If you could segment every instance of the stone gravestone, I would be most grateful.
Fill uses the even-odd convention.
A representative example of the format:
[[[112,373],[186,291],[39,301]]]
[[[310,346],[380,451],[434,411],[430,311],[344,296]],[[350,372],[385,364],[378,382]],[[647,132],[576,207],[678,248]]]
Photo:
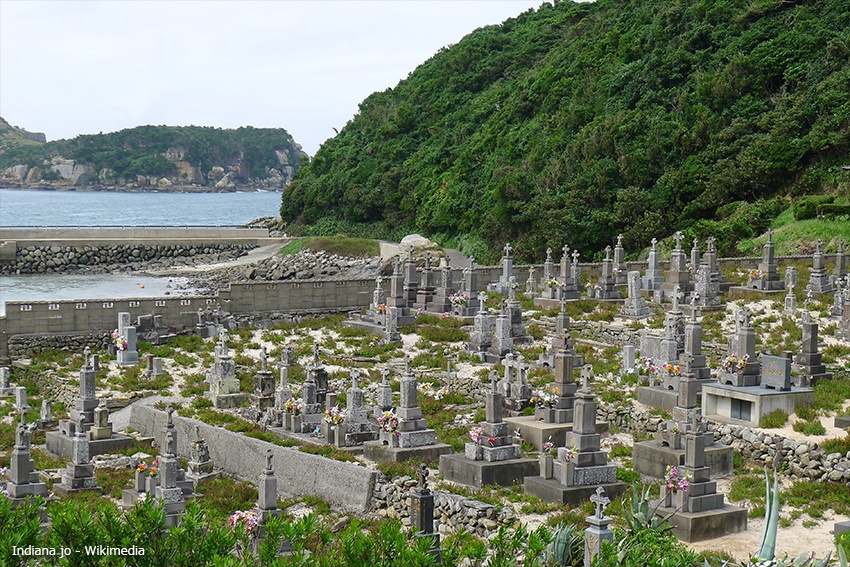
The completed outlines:
[[[479,292],[478,297],[480,308],[474,319],[473,330],[470,335],[470,341],[466,349],[474,354],[482,355],[491,347],[493,338],[491,327],[491,320],[488,308],[485,306],[486,294]]]
[[[315,366],[315,359],[314,362],[308,365],[305,380],[302,387],[302,397],[301,401],[302,415],[297,416],[293,416],[291,423],[292,430],[297,433],[312,433],[320,426],[323,421],[324,413],[322,407],[322,402],[318,401]]]
[[[802,339],[801,350],[797,357],[793,368],[798,371],[798,375],[792,378],[796,387],[810,387],[820,380],[831,380],[834,376],[826,371],[826,367],[822,362],[822,356],[819,352],[818,345],[818,322],[811,321],[809,312],[804,310],[801,324],[802,330]]]
[[[834,292],[831,279],[825,267],[825,257],[821,250],[822,242],[819,238],[816,242],[816,249],[813,255],[813,264],[808,285],[806,286],[806,290],[818,295],[830,294]]]
[[[439,542],[440,536],[434,529],[434,509],[435,499],[428,487],[427,480],[429,473],[428,468],[423,462],[417,470],[417,483],[410,491],[410,514],[411,528],[417,537],[431,540],[429,551],[436,559],[437,564],[441,564],[441,555]]]
[[[661,285],[665,279],[659,267],[659,263],[657,245],[657,239],[653,238],[651,242],[651,248],[649,252],[647,270],[642,279],[642,288],[646,290],[661,290]]]
[[[836,279],[844,278],[848,273],[847,262],[844,247],[845,241],[841,238],[839,238],[835,262],[835,267],[833,273]]]
[[[479,424],[477,430],[480,434],[477,439],[467,443],[463,454],[441,455],[440,460],[440,471],[447,480],[480,488],[487,484],[498,484],[502,486],[509,486],[516,480],[533,473],[536,468],[536,460],[521,457],[520,445],[515,444],[508,425],[502,418],[502,407],[504,396],[499,390],[496,374],[491,374],[491,386],[485,393],[485,421]]]
[[[250,404],[256,411],[261,413],[274,406],[275,398],[275,382],[273,373],[268,369],[268,355],[265,347],[262,347],[260,356],[261,364],[261,368],[254,376],[254,390],[250,397]]]
[[[466,317],[475,316],[480,310],[478,283],[474,257],[470,257],[468,266],[463,269],[463,277],[462,292],[467,299],[465,304],[457,306],[455,309],[456,314]]]
[[[761,387],[773,389],[780,391],[790,391],[791,387],[791,361],[790,357],[767,355],[762,355],[761,368],[762,366]]]
[[[392,390],[388,382],[390,371],[386,368],[381,370],[382,381],[378,388],[377,397],[377,402],[374,414],[376,418],[380,417],[385,411],[391,411],[393,406]]]
[[[511,284],[511,278],[513,278],[513,259],[510,254],[513,249],[514,248],[507,242],[504,248],[505,253],[502,259],[502,272],[495,290],[504,295],[507,295]]]
[[[613,299],[621,299],[620,291],[616,287],[616,280],[614,272],[614,265],[611,256],[611,247],[606,245],[605,252],[605,258],[602,263],[602,272],[595,290],[595,298],[606,300]]]
[[[410,367],[410,358],[405,355],[405,372],[400,379],[400,401],[398,412],[400,422],[398,436],[381,431],[380,437],[382,441],[391,441],[389,437],[397,438],[398,446],[404,448],[436,444],[436,436],[434,430],[428,428],[417,400],[417,380]]]
[[[453,310],[451,299],[454,292],[453,283],[453,272],[451,267],[449,257],[444,257],[445,264],[439,271],[439,283],[436,288],[433,298],[427,305],[427,311],[439,313],[451,313]]]
[[[613,519],[605,515],[605,509],[611,500],[605,495],[605,491],[600,485],[590,499],[596,506],[596,510],[595,514],[585,518],[590,525],[585,532],[584,567],[591,567],[594,557],[600,553],[601,549],[601,542],[606,541],[613,542],[614,538],[614,534],[608,527]]]
[[[617,241],[614,250],[613,268],[615,281],[615,285],[623,285],[627,283],[627,265],[625,261],[625,257],[624,248],[622,242],[623,238],[623,234],[618,234]]]
[[[750,279],[747,285],[748,288],[766,291],[781,290],[785,290],[785,282],[780,280],[775,259],[775,248],[772,239],[772,229],[768,229],[768,240],[764,246],[762,262],[758,266],[758,276]]]
[[[797,281],[797,271],[795,267],[791,265],[786,267],[785,276],[785,281],[788,292],[785,296],[783,313],[789,314],[795,317],[797,308],[797,300],[794,291]]]
[[[665,281],[660,288],[666,292],[672,291],[677,289],[682,292],[687,292],[693,290],[693,286],[691,282],[691,274],[687,267],[687,256],[682,247],[683,234],[678,231],[674,235],[675,247],[671,254],[670,263],[670,268],[666,274]]]
[[[279,371],[279,382],[275,392],[275,408],[283,412],[285,403],[292,397],[292,390],[289,384],[289,371],[295,364],[294,352],[291,346],[287,346],[282,349],[281,359],[278,365]]]
[[[65,471],[61,477],[61,482],[53,487],[54,492],[64,496],[81,491],[94,491],[101,493],[94,476],[94,465],[90,462],[89,443],[81,417],[76,424],[76,431],[73,442],[72,460],[66,466]]]
[[[496,317],[495,327],[492,339],[492,343],[488,351],[490,356],[486,357],[488,361],[500,359],[512,351],[513,347],[513,340],[511,336],[511,320],[509,314],[503,309]]]
[[[213,406],[217,408],[232,408],[237,407],[247,398],[240,390],[240,382],[236,376],[235,365],[226,342],[226,332],[222,327],[214,352],[214,364],[212,369],[207,373],[206,380],[209,384],[209,391],[204,395],[213,402]]]
[[[706,265],[700,265],[695,270],[695,280],[692,307],[716,307],[721,305],[721,295],[720,284],[715,275],[710,272],[710,268]]]
[[[122,312],[119,315],[119,321],[116,340],[116,349],[117,361],[119,365],[133,365],[138,363],[138,353],[136,349],[136,327],[130,324],[130,313]]]
[[[576,506],[593,494],[596,486],[602,485],[608,493],[616,496],[625,492],[625,483],[616,480],[616,465],[607,465],[607,453],[601,450],[601,437],[596,430],[596,396],[590,391],[590,382],[593,377],[591,366],[586,364],[581,371],[582,386],[576,395],[573,412],[573,430],[566,433],[566,445],[557,449],[558,454],[551,466],[540,466],[540,476],[530,476],[524,479],[524,489],[526,493],[533,494],[548,502],[554,502]],[[544,455],[544,460],[551,458]]]
[[[40,416],[36,423],[37,429],[43,430],[56,427],[57,421],[53,418],[52,407],[51,403],[45,398],[41,401]]]
[[[265,525],[271,517],[281,518],[283,511],[277,507],[278,492],[277,489],[277,480],[272,465],[272,450],[268,448],[266,456],[266,464],[265,468],[260,475],[258,481],[258,499],[255,511],[259,520],[259,530],[258,535],[261,539],[265,534]]]
[[[532,391],[531,385],[527,382],[527,374],[530,368],[522,355],[516,356],[512,353],[508,353],[502,363],[505,370],[504,379],[505,395],[504,404],[505,408],[513,412],[518,412],[528,406]]]
[[[700,265],[700,251],[698,245],[698,240],[695,238],[693,241],[693,246],[691,250],[690,257],[690,270],[691,276],[695,278],[698,269]]]
[[[622,373],[631,373],[635,368],[636,354],[636,350],[634,345],[627,344],[623,346],[622,359]]]
[[[740,387],[759,385],[759,364],[756,358],[756,334],[750,323],[750,311],[745,308],[737,311],[735,315],[735,332],[733,336],[729,337],[726,363],[725,368],[721,368],[719,380],[721,384],[729,384]]]
[[[554,369],[555,379],[549,386],[549,391],[554,395],[554,399],[549,407],[535,407],[535,418],[546,423],[571,423],[573,419],[573,411],[577,386],[573,379],[573,370],[580,367],[583,363],[582,357],[563,348],[556,353]]]
[[[187,466],[186,479],[192,481],[193,485],[195,489],[210,480],[221,477],[221,473],[215,471],[210,455],[209,448],[202,436],[201,437],[199,426],[195,424],[195,438],[190,449],[190,455]]]
[[[16,429],[15,442],[12,451],[10,463],[8,467],[6,489],[13,508],[23,503],[25,499],[34,496],[47,496],[48,491],[45,483],[40,482],[38,474],[35,470],[33,461],[31,457],[31,448],[32,428],[26,424],[26,414],[21,414],[19,423]]]
[[[639,271],[630,271],[628,274],[628,284],[627,282],[628,295],[620,312],[620,316],[626,318],[634,320],[639,320],[647,318],[651,315],[651,311],[645,300],[641,295],[641,277]]]
[[[358,446],[368,441],[372,441],[378,439],[378,434],[372,431],[363,402],[363,391],[358,387],[359,371],[356,367],[350,370],[351,380],[351,386],[346,393],[346,405],[345,420],[339,425],[335,438],[337,446]]]
[[[6,397],[10,397],[14,394],[14,390],[10,382],[10,368],[3,366],[5,367],[0,367],[0,398]]]
[[[424,265],[421,273],[419,286],[417,290],[415,303],[411,304],[413,308],[419,310],[427,310],[427,304],[432,301],[435,291],[435,287],[433,279],[433,271],[431,267],[431,260],[430,253],[426,251]]]

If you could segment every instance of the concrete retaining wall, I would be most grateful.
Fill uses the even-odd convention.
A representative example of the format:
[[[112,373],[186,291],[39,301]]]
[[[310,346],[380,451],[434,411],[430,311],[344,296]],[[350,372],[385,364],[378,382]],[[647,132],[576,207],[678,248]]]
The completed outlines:
[[[265,466],[267,450],[272,449],[274,470],[278,480],[278,494],[279,498],[314,496],[323,499],[335,507],[349,512],[362,513],[370,511],[379,471],[352,463],[341,462],[302,452],[294,448],[279,446],[174,414],[173,419],[177,432],[178,453],[180,457],[188,458],[190,444],[194,439],[194,426],[198,425],[202,436],[208,444],[214,466],[239,479],[255,483]],[[165,429],[166,413],[151,407],[137,404],[131,408],[130,426],[144,435],[155,437],[160,444]]]

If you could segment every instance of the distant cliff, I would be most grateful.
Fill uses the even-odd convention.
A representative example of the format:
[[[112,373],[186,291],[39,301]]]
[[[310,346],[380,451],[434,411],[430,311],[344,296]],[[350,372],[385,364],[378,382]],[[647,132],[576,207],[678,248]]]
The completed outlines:
[[[281,189],[288,185],[306,154],[284,129],[243,127],[234,130],[206,127],[142,126],[107,134],[82,135],[70,140],[61,140],[42,144],[17,142],[0,148],[0,186],[51,189],[75,188],[139,190],[225,191],[259,189]],[[13,128],[4,121],[0,125],[12,129],[8,136],[15,134],[45,137]]]
[[[9,149],[23,145],[28,146],[46,143],[46,138],[44,133],[38,133],[30,132],[10,124],[0,116],[0,152],[4,152]]]

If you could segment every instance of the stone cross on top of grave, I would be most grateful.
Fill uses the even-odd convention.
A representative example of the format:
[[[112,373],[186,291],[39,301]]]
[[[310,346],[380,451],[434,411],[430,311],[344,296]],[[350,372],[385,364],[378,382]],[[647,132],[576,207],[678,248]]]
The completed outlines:
[[[359,369],[357,368],[352,368],[350,371],[351,380],[352,388],[357,388],[358,386],[359,374]]]
[[[491,387],[493,392],[497,392],[498,388],[498,373],[494,370],[491,369],[490,374]]]
[[[676,250],[680,250],[682,249],[681,244],[684,237],[681,232],[682,231],[678,231],[674,234],[673,238],[676,244],[675,243],[675,248]]]
[[[552,260],[552,251],[551,247],[547,247],[546,254],[546,260],[547,262],[551,262]]]
[[[578,257],[579,259],[580,254],[577,249],[575,250],[574,250],[572,254],[573,262],[574,264],[578,262]]]
[[[715,237],[711,236],[706,239],[707,245],[707,252],[712,253],[716,252],[715,245]]]
[[[816,243],[816,247],[815,254],[820,254],[821,252],[821,247],[823,243],[821,239],[817,239],[815,245]]]
[[[91,349],[87,346],[86,346],[83,353],[84,355],[84,366],[88,368],[89,367],[91,367],[90,360]]]
[[[427,480],[429,476],[429,469],[425,463],[421,463],[417,470],[418,488],[421,490],[428,490]]]
[[[654,249],[655,249],[657,244],[657,240],[656,238],[652,238],[651,243],[651,248]]]
[[[672,296],[672,305],[671,312],[679,312],[679,300],[684,297],[680,290],[680,286],[678,284],[674,286]]]
[[[605,492],[602,486],[598,486],[596,490],[595,494],[591,495],[590,500],[592,502],[596,505],[595,517],[599,519],[603,519],[605,510],[610,503],[610,499],[605,494]]]
[[[313,363],[314,367],[318,367],[321,364],[319,356],[319,345],[314,343],[313,348]]]
[[[430,269],[431,256],[430,252],[426,251],[425,255],[425,259],[424,268],[426,271]]]
[[[382,379],[382,383],[387,383],[390,374],[390,370],[387,368],[382,368],[380,372]]]
[[[562,259],[566,260],[569,256],[570,251],[570,247],[566,244],[562,247]]]
[[[263,372],[268,371],[268,355],[267,350],[264,345],[261,349],[260,358],[261,356],[261,368]]]
[[[622,241],[624,237],[622,233],[619,233],[617,237],[617,241],[616,245],[622,247]]]
[[[590,394],[590,382],[593,378],[592,366],[588,365],[584,365],[581,370],[580,377],[582,381],[582,391]]]
[[[772,228],[768,228],[768,243],[772,243],[772,235],[773,231]]]
[[[173,433],[169,430],[166,434],[166,443],[165,454],[168,456],[176,456],[174,448],[175,446],[175,441]]]
[[[699,412],[693,411],[691,417],[691,431],[695,434],[699,434],[701,431],[701,422],[699,416]]]
[[[605,260],[607,261],[611,259],[610,257],[612,248],[611,250],[611,248],[609,244],[605,249]]]
[[[468,269],[471,271],[475,270],[475,260],[474,256],[471,256],[469,259],[469,265]]]
[[[750,312],[748,308],[744,307],[737,311],[736,316],[736,330],[739,331],[750,326]]]
[[[517,285],[515,276],[511,276],[509,279],[508,288],[508,298],[510,302],[516,302],[516,291]]]
[[[479,311],[482,312],[486,312],[487,308],[485,305],[485,302],[487,298],[486,292],[480,291],[477,296],[479,303],[480,308]]]
[[[414,261],[413,254],[414,248],[411,244],[406,246],[407,257],[407,261],[409,262],[413,262]]]
[[[272,460],[273,454],[271,449],[267,449],[266,456],[266,468],[264,474],[268,475],[272,474],[273,470],[272,465]]]
[[[510,244],[509,242],[507,243],[506,244],[504,249],[505,251],[505,258],[510,258],[510,253],[513,249]]]
[[[405,354],[404,357],[405,370],[405,374],[410,374],[411,372],[411,360],[408,354]]]
[[[171,404],[168,404],[166,408],[167,421],[166,426],[166,427],[170,427],[169,428],[173,426],[173,420],[172,415],[174,411],[174,410]]]

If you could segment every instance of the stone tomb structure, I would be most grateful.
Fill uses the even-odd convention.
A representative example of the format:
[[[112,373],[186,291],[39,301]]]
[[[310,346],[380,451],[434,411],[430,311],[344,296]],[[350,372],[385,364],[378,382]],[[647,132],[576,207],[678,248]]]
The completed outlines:
[[[763,261],[759,263],[757,272],[749,279],[746,288],[751,290],[768,291],[785,291],[785,282],[780,279],[775,258],[775,249],[772,239],[772,229],[768,229],[768,239],[764,246],[763,253]]]
[[[813,255],[813,264],[808,284],[807,283],[806,290],[812,293],[813,297],[819,297],[823,295],[830,295],[834,293],[832,280],[825,267],[825,257],[821,250],[822,242],[819,238],[816,242],[816,249]]]
[[[87,348],[83,356],[85,361],[79,376],[79,393],[70,412],[70,419],[59,420],[59,430],[46,432],[46,447],[51,453],[66,458],[73,458],[75,452],[76,438],[81,428],[88,441],[88,458],[130,445],[132,441],[130,437],[114,433],[107,408],[101,407],[95,393],[96,373]]]
[[[61,477],[61,482],[53,486],[53,491],[58,494],[64,496],[83,491],[94,491],[98,493],[102,493],[94,477],[94,465],[90,462],[89,443],[85,433],[81,415],[77,417],[75,436],[73,440],[71,462],[67,463],[65,470]]]
[[[24,412],[16,429],[14,446],[13,446],[5,489],[8,493],[8,497],[11,501],[13,508],[23,503],[26,498],[37,496],[47,497],[48,491],[45,483],[40,480],[38,473],[35,469],[31,454],[32,426],[28,426],[26,422],[26,415]]]
[[[268,364],[268,355],[265,347],[262,347],[260,356],[261,362],[261,369],[254,376],[254,389],[249,398],[251,407],[257,415],[261,415],[265,413],[267,409],[275,407],[275,389],[276,387],[274,375],[269,369]]]
[[[683,462],[677,466],[675,478],[668,478],[669,483],[661,486],[661,498],[655,514],[664,517],[671,514],[670,523],[677,538],[686,542],[703,541],[747,530],[747,509],[726,504],[724,495],[717,492],[716,482],[711,480],[711,470],[706,464],[704,446],[706,437],[699,426],[684,435],[684,455]],[[687,491],[679,488],[678,479],[688,478]]]
[[[621,300],[621,295],[617,287],[617,279],[614,270],[614,264],[611,258],[611,246],[605,247],[605,258],[602,263],[602,272],[597,284],[591,289],[589,295],[597,299],[604,300]]]
[[[792,372],[796,371],[797,375],[792,375],[792,385],[800,387],[808,387],[813,386],[820,380],[833,380],[833,373],[826,373],[826,367],[822,362],[822,357],[818,349],[818,323],[810,319],[810,311],[803,311],[801,324],[802,330],[802,339],[801,350],[792,365]]]
[[[697,406],[697,397],[701,390],[700,381],[691,376],[686,375],[679,380],[677,402],[672,411],[672,419],[661,425],[654,440],[635,443],[633,449],[633,457],[634,469],[643,475],[663,479],[667,467],[684,465],[685,435],[690,432],[700,432],[701,411]],[[724,476],[732,473],[733,467],[733,447],[715,443],[713,433],[702,433],[705,438],[703,442],[704,460],[713,476]]]
[[[749,313],[746,309],[736,312],[736,332],[729,340],[729,353],[720,372],[719,383],[704,384],[702,390],[702,408],[705,417],[711,420],[757,427],[763,415],[779,409],[790,415],[798,405],[812,404],[814,400],[812,388],[791,386],[791,353],[784,356],[762,355],[761,364],[755,359],[755,334],[749,323]]]
[[[526,493],[533,494],[545,501],[577,506],[592,496],[598,487],[602,486],[606,493],[615,496],[623,494],[626,487],[624,483],[616,479],[616,465],[607,464],[607,453],[600,448],[601,437],[596,428],[596,396],[591,392],[589,384],[593,373],[587,365],[582,371],[583,384],[576,396],[573,418],[573,430],[566,435],[566,446],[558,448],[558,454],[556,458],[548,454],[542,455],[540,459],[540,476],[527,476],[523,481]]]
[[[363,391],[358,387],[359,372],[358,368],[352,368],[350,373],[351,377],[351,386],[346,392],[346,409],[344,421],[337,426],[334,438],[337,446],[344,447],[359,446],[368,441],[378,440],[378,433],[374,432],[370,423],[363,402]]]
[[[117,361],[120,366],[137,364],[139,360],[136,345],[137,340],[136,327],[130,324],[130,313],[122,312],[119,315],[118,327],[116,333],[115,341]]]
[[[240,383],[236,375],[234,362],[226,342],[227,338],[226,331],[221,327],[218,340],[214,350],[214,367],[207,373],[206,380],[209,385],[209,390],[204,396],[211,400],[215,408],[236,408],[246,399],[246,395],[240,391]]]
[[[509,431],[509,424],[502,419],[503,394],[499,392],[498,383],[492,375],[490,390],[485,393],[485,422],[480,424],[481,434],[479,441],[466,443],[464,454],[441,454],[439,469],[445,479],[457,483],[480,488],[488,484],[497,484],[501,486],[510,486],[517,480],[533,474],[538,467],[535,459],[521,457],[520,447],[514,443],[513,437]]]
[[[517,413],[528,406],[532,393],[531,385],[528,383],[527,376],[530,366],[525,360],[522,355],[515,355],[511,352],[507,354],[502,362],[504,369],[504,378],[499,384],[500,391],[503,395],[503,401],[504,407],[507,411]]]
[[[281,518],[283,511],[277,507],[278,494],[277,487],[277,480],[272,465],[273,455],[270,449],[266,452],[266,464],[264,469],[259,476],[257,484],[258,492],[258,499],[254,511],[257,515],[259,520],[258,531],[258,535],[261,539],[265,534],[265,525],[270,518]]]
[[[380,431],[378,441],[367,441],[363,444],[365,457],[377,462],[399,462],[409,460],[431,461],[440,458],[440,456],[451,452],[451,447],[444,443],[437,443],[434,430],[428,428],[417,399],[417,380],[410,366],[410,358],[405,355],[405,371],[400,380],[400,402],[397,409],[398,427],[396,431]]]
[[[470,334],[470,341],[467,345],[466,351],[485,359],[487,351],[492,347],[493,335],[491,328],[491,317],[489,312],[489,308],[485,307],[486,293],[479,292],[478,297],[479,309],[474,318],[473,326],[473,330]]]
[[[651,241],[651,248],[649,252],[647,270],[642,279],[642,289],[652,291],[661,289],[661,286],[665,281],[664,275],[660,269],[659,264],[657,245],[657,239],[653,238]]]
[[[666,274],[664,283],[662,283],[660,288],[667,294],[678,291],[685,293],[693,291],[694,287],[691,281],[691,274],[687,266],[688,262],[688,258],[682,247],[682,243],[683,237],[682,233],[677,231],[674,235],[675,247],[671,254],[670,263],[670,268]]]
[[[221,471],[216,470],[211,459],[209,448],[206,442],[201,435],[199,425],[194,426],[195,439],[192,443],[190,449],[190,454],[185,475],[185,479],[191,481],[195,489],[204,484],[221,476]]]
[[[639,320],[647,318],[651,315],[651,311],[645,300],[641,294],[641,277],[639,271],[629,271],[627,277],[627,291],[628,295],[620,312],[620,316],[632,320]]]
[[[14,396],[14,389],[11,384],[10,379],[10,371],[9,367],[0,367],[0,398],[6,398]]]

